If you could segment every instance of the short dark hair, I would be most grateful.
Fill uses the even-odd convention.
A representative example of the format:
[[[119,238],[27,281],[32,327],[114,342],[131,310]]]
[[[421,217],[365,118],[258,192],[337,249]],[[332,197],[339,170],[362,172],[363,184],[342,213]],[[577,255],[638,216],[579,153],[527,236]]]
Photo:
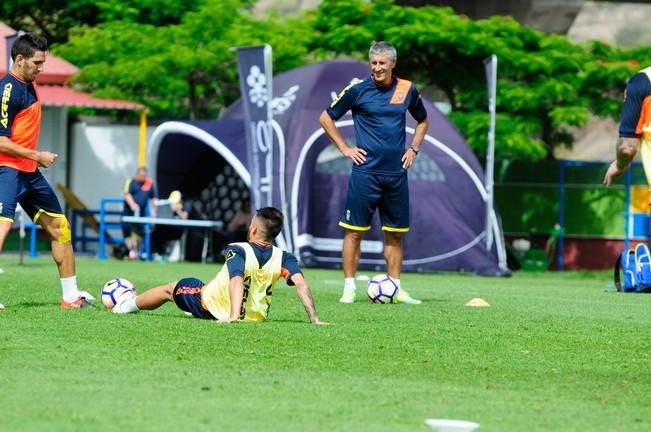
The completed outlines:
[[[281,231],[284,220],[283,214],[277,209],[273,207],[265,207],[257,210],[256,215],[262,222],[264,226],[265,235],[264,236],[266,241],[273,241]]]
[[[30,33],[26,33],[17,38],[12,47],[11,54],[12,60],[16,61],[16,56],[21,55],[27,59],[32,57],[36,51],[48,51],[48,46],[47,41],[44,37]]]

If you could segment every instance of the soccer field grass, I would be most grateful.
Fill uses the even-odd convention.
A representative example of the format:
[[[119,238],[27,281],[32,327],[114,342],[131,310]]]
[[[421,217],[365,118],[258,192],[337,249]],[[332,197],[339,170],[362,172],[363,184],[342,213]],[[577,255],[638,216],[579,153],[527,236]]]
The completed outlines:
[[[0,301],[8,307],[0,316],[0,431],[255,431],[426,431],[425,418],[456,418],[480,422],[482,431],[651,431],[651,295],[625,295],[605,291],[609,273],[517,274],[511,278],[484,278],[465,275],[404,274],[403,282],[413,295],[424,300],[421,306],[373,305],[364,299],[352,305],[339,305],[341,272],[306,269],[320,317],[334,325],[326,327],[311,326],[293,290],[278,282],[268,323],[223,325],[187,318],[170,303],[157,311],[118,317],[103,309],[59,310],[60,291],[54,265],[46,258],[28,260],[28,265],[16,266],[16,257],[0,258]],[[219,268],[215,265],[138,263],[82,259],[77,262],[80,286],[96,294],[105,281],[118,275],[130,279],[140,289],[191,274],[208,281]],[[482,297],[493,306],[487,309],[463,307],[472,297]]]

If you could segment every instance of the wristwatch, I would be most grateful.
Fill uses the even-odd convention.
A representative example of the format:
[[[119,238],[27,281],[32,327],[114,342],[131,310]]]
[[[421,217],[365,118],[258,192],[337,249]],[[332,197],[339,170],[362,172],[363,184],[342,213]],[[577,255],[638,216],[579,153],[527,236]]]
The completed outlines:
[[[416,155],[418,155],[419,151],[420,150],[417,150],[413,145],[409,147],[415,154]]]

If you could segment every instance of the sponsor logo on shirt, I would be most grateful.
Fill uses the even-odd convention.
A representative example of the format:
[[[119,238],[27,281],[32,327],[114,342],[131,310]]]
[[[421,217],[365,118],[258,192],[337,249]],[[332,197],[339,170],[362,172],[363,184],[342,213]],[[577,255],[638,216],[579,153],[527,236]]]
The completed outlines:
[[[176,295],[192,295],[201,293],[201,288],[199,287],[180,287],[176,289]]]
[[[11,83],[7,83],[3,89],[2,98],[0,104],[0,123],[4,128],[8,128],[8,114],[9,102],[13,85]]]

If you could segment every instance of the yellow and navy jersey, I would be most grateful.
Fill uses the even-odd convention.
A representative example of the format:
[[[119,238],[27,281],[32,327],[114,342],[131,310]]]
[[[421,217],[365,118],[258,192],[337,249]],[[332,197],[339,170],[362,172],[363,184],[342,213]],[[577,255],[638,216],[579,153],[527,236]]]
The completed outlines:
[[[267,319],[271,302],[273,288],[278,279],[282,277],[287,280],[288,285],[293,285],[290,277],[301,272],[295,255],[273,246],[263,247],[256,243],[232,243],[225,248],[226,262],[216,277],[203,288],[201,295],[202,306],[219,320],[229,319],[231,306],[230,295],[230,279],[239,276],[244,279],[243,303],[240,312],[239,319],[245,321],[263,321]]]
[[[406,171],[402,166],[401,159],[405,151],[406,135],[406,112],[408,111],[418,123],[426,119],[427,113],[416,87],[409,81],[394,77],[392,83],[385,87],[376,84],[370,76],[363,80],[354,82],[342,90],[326,111],[331,118],[336,121],[342,117],[347,111],[351,110],[355,127],[356,145],[366,151],[366,161],[359,165],[354,165],[352,169],[376,174],[391,175],[406,175]]]
[[[651,66],[634,75],[628,82],[625,93],[625,100],[622,109],[619,132],[619,136],[623,138],[641,138],[641,152],[642,160],[648,183],[651,185]]]
[[[41,107],[34,84],[22,81],[10,73],[9,73],[0,80],[1,97],[0,102],[0,136],[8,137],[14,144],[30,149],[36,149],[40,131],[41,113]],[[37,168],[37,162],[0,152],[0,166],[8,166],[24,172],[34,172]]]

